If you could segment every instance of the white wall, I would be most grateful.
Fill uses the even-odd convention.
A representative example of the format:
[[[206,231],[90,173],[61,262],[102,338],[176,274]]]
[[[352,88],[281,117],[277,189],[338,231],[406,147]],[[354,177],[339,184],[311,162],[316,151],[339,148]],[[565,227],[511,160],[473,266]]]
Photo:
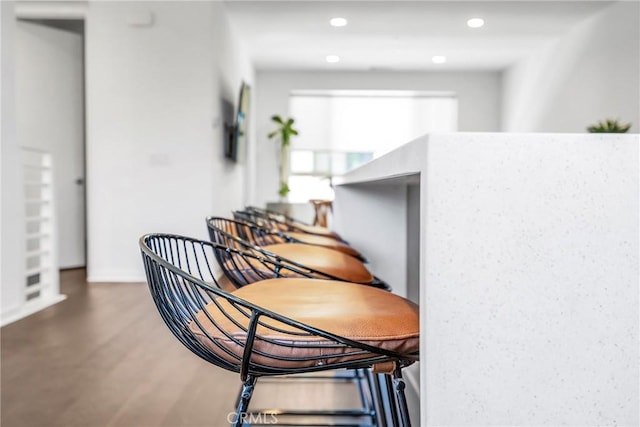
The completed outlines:
[[[234,44],[222,5],[216,2],[93,2],[89,6],[86,27],[87,114],[88,273],[90,281],[119,281],[140,280],[144,278],[137,241],[142,234],[150,232],[171,232],[206,238],[205,216],[213,214],[226,214],[242,205],[245,169],[242,164],[231,164],[223,158],[221,97],[226,97],[236,104],[241,80],[253,81],[251,65],[239,46]],[[153,26],[130,26],[128,20],[153,14]]]
[[[293,90],[348,89],[450,91],[457,93],[459,117],[458,125],[459,131],[497,131],[500,127],[500,73],[494,72],[312,72],[258,71],[257,76],[257,95],[255,152],[257,157],[255,187],[250,189],[249,199],[252,203],[260,205],[278,198],[277,150],[274,141],[268,139],[267,134],[274,128],[269,118],[274,114],[288,115],[289,94]]]
[[[0,90],[2,102],[0,129],[1,127],[1,150],[0,154],[1,172],[1,227],[0,231],[1,251],[0,273],[1,277],[1,313],[3,318],[13,311],[18,310],[24,301],[24,220],[24,199],[22,187],[21,157],[16,134],[14,81],[14,42],[15,20],[13,9],[13,2],[9,1],[0,1],[1,35],[1,83]]]
[[[640,2],[617,2],[580,24],[556,42],[545,47],[535,54],[506,70],[503,77],[502,126],[504,131],[565,132],[585,132],[587,126],[607,118],[614,118],[633,123],[632,132],[639,132],[640,125]]]

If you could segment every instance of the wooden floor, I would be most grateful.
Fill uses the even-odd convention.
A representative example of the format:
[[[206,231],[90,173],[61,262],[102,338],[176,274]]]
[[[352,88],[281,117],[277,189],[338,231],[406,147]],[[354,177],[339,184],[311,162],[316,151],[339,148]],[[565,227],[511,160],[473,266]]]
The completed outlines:
[[[201,426],[211,427],[227,425],[226,419],[233,406],[240,383],[238,375],[210,365],[192,354],[173,337],[160,318],[144,284],[86,284],[84,269],[63,271],[61,275],[61,291],[69,297],[62,302],[1,329],[1,427],[62,426],[118,426],[129,427],[174,426]],[[286,382],[271,380],[257,386],[251,407],[340,408],[357,407],[359,403],[354,385],[347,383],[312,381]]]

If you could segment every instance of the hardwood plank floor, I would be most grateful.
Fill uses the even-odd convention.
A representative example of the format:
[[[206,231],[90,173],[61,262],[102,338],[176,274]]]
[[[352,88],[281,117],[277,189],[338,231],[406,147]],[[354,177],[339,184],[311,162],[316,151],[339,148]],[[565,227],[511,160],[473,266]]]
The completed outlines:
[[[1,408],[0,424],[5,427],[74,426],[120,426],[125,427],[168,426],[226,426],[227,415],[233,408],[240,381],[238,375],[213,366],[195,356],[180,344],[166,328],[156,310],[145,284],[86,284],[84,269],[61,272],[61,290],[69,297],[62,302],[1,329]],[[266,380],[259,383],[251,406],[255,408],[276,407],[320,408],[324,409],[358,407],[359,401],[353,384],[310,380],[290,382]]]

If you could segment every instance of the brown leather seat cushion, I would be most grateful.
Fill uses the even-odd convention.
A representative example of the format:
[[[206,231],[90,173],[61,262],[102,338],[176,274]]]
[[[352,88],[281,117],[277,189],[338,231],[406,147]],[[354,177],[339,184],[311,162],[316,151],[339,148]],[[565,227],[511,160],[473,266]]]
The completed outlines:
[[[292,223],[293,227],[304,233],[308,233],[320,235],[328,237],[335,239],[339,239],[340,238],[338,234],[324,227],[304,224],[298,223]]]
[[[403,298],[375,288],[342,282],[310,279],[270,279],[247,286],[235,291],[233,295],[278,314],[321,330],[372,346],[405,354],[417,352],[419,347],[419,311],[415,304]],[[334,342],[314,335],[293,335],[258,325],[254,349],[277,357],[253,354],[252,362],[277,367],[307,367],[317,365],[317,357],[329,356],[321,362],[327,364],[369,357],[370,353],[356,355],[346,354],[349,350],[328,347]],[[204,334],[195,322],[191,322],[190,327],[200,342],[212,351],[227,360],[236,363],[241,359],[243,348],[221,333],[220,328],[244,343],[246,332],[237,326],[234,321],[246,328],[250,320],[225,299],[217,297],[216,301],[228,314],[223,314],[214,303],[209,303],[206,308],[212,319],[220,326],[219,330],[201,310],[196,317],[198,321],[215,342],[236,356],[229,355]],[[261,321],[284,331],[301,332],[296,328],[262,316]],[[276,357],[311,358],[314,360],[283,361]],[[278,343],[287,343],[289,348]]]
[[[264,249],[282,257],[314,269],[331,275],[345,281],[365,284],[369,284],[374,280],[374,276],[369,272],[362,262],[351,256],[333,249],[323,247],[304,244],[288,243],[263,246]]]
[[[288,236],[305,243],[325,247],[339,251],[355,257],[361,256],[359,252],[347,244],[333,238],[306,233],[296,232],[287,232]]]

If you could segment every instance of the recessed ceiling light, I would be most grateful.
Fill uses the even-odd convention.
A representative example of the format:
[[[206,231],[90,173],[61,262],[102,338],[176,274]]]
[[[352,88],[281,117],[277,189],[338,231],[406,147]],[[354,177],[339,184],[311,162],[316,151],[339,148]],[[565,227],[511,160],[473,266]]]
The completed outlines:
[[[326,59],[326,62],[331,63],[336,63],[340,61],[340,57],[336,55],[327,55],[325,59]]]
[[[347,21],[345,18],[339,17],[335,17],[337,18],[332,18],[330,21],[330,25],[336,27],[342,27],[347,25]]]
[[[435,64],[441,64],[446,62],[446,58],[445,56],[441,56],[437,55],[439,56],[433,56],[432,58],[432,62]]]
[[[484,24],[484,20],[481,18],[472,18],[467,21],[467,25],[471,28],[479,28],[483,26]]]

